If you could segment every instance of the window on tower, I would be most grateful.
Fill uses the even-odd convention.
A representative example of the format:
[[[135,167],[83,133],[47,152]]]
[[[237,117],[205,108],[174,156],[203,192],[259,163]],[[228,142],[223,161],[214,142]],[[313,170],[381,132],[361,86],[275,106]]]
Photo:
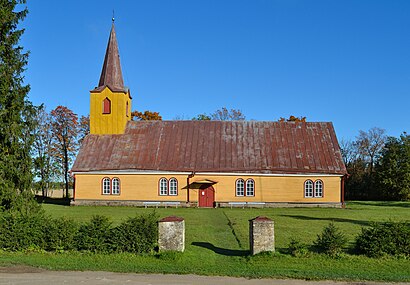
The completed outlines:
[[[110,114],[111,112],[111,101],[106,97],[103,101],[102,108],[103,114]]]

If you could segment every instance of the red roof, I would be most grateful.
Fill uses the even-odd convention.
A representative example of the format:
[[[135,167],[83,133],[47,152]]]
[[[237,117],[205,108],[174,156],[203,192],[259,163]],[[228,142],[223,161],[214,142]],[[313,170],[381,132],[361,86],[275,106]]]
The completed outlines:
[[[124,135],[88,135],[85,139],[72,169],[73,172],[115,170],[195,172],[254,173],[277,174],[335,174],[342,175],[347,174],[332,123],[278,122],[236,121],[140,121],[136,122],[130,121],[127,125]]]

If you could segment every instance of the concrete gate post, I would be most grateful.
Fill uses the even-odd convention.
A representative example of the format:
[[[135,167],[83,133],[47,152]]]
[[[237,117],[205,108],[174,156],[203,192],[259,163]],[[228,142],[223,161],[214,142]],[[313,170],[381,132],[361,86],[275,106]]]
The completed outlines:
[[[250,220],[249,221],[249,231],[250,249],[252,256],[261,252],[275,252],[274,235],[274,221],[266,217],[259,216],[255,218]]]
[[[184,219],[180,217],[173,216],[169,216],[162,219],[158,222],[158,232],[159,236],[158,239],[159,251],[178,251],[183,252],[185,248],[185,226]]]

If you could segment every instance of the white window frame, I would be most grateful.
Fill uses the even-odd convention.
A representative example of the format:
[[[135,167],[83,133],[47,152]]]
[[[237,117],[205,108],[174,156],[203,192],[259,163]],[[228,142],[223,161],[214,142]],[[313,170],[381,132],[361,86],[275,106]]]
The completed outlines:
[[[170,178],[169,181],[169,195],[172,196],[177,196],[178,194],[178,182],[176,178]]]
[[[111,182],[112,185],[110,186],[112,187],[111,194],[114,195],[120,195],[120,179],[118,178],[113,178]]]
[[[307,198],[313,198],[314,194],[313,189],[314,185],[313,181],[309,179],[304,182],[304,197]]]
[[[160,196],[164,196],[168,195],[168,180],[164,177],[159,180],[159,194]]]
[[[106,177],[104,177],[102,181],[102,194],[105,195],[110,195],[111,193],[111,182],[110,178]]]
[[[246,196],[255,196],[255,181],[252,179],[250,178],[246,180]]]
[[[323,181],[321,180],[316,180],[314,183],[314,196],[318,198],[322,198],[323,196]]]
[[[245,196],[245,181],[241,178],[240,178],[236,180],[235,185],[236,196],[241,197]]]

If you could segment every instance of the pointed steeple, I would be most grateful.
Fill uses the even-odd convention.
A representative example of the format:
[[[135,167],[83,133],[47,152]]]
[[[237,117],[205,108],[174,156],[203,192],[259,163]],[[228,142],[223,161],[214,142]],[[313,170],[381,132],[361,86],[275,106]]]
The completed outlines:
[[[114,20],[113,18],[112,26],[107,47],[105,57],[101,74],[98,86],[94,91],[102,91],[106,87],[110,88],[114,92],[127,92],[124,86],[121,67],[120,62],[120,58],[119,53],[114,24]]]

